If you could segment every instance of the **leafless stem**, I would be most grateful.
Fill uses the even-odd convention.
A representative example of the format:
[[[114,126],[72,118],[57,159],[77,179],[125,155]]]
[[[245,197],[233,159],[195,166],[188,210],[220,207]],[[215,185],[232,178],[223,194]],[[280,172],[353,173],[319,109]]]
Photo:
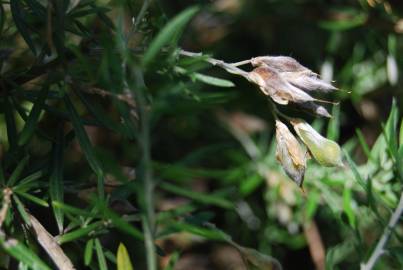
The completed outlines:
[[[251,59],[247,60],[245,60],[233,63],[230,63],[231,66],[239,66],[251,63]]]
[[[226,70],[227,72],[241,76],[249,80],[248,72],[246,72],[243,70],[236,67],[237,64],[242,62],[234,63],[236,64],[231,64],[224,62],[224,61],[209,57],[208,57],[204,60],[215,66],[217,66]],[[186,51],[184,50],[180,50],[179,53],[181,55],[191,57],[202,57],[203,55],[202,53],[198,53]]]
[[[70,260],[65,254],[55,239],[42,225],[33,215],[29,215],[31,226],[36,236],[37,240],[50,257],[59,270],[74,270],[75,268]]]
[[[325,254],[326,254],[325,250],[319,230],[315,222],[316,221],[310,220],[312,221],[306,221],[304,225],[304,233],[307,240],[312,259],[314,263],[317,270],[324,270],[325,268]]]
[[[396,225],[403,211],[403,193],[402,191],[399,202],[388,223],[380,239],[370,257],[366,263],[362,263],[360,269],[363,270],[372,270],[375,265],[378,259],[385,253],[385,249],[384,249],[387,242],[388,241],[392,231]]]
[[[105,97],[110,97],[115,98],[125,103],[132,108],[135,109],[136,107],[135,101],[133,100],[132,96],[126,93],[124,94],[116,94],[97,87],[83,87],[79,89],[86,92],[86,93],[100,95],[98,96]]]

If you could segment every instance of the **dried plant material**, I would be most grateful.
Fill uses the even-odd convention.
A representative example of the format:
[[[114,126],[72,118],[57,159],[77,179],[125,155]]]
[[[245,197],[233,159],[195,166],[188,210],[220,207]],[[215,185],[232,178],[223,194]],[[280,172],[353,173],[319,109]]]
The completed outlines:
[[[276,136],[277,144],[276,153],[276,157],[278,161],[282,166],[287,175],[299,186],[301,187],[302,185],[306,167],[306,156],[300,145],[297,140],[294,136],[289,130],[285,124],[278,120],[276,120]]]
[[[284,72],[280,74],[285,80],[298,88],[303,90],[306,91],[312,91],[325,92],[325,93],[337,90],[337,88],[326,82],[315,75],[312,75],[312,73],[302,72]]]
[[[318,75],[309,69],[300,64],[298,61],[291,57],[283,56],[261,56],[263,57],[258,57],[252,58],[251,63],[254,66],[261,66],[266,65],[271,67],[275,69],[279,72],[304,72],[308,74],[314,75]]]
[[[326,261],[326,251],[318,228],[315,222],[316,221],[305,221],[304,226],[304,234],[307,241],[310,253],[313,261],[316,267],[314,268],[317,270],[324,270],[326,269],[325,265]]]
[[[12,189],[8,188],[4,188],[6,189],[3,189],[3,199],[2,206],[0,210],[0,230],[2,226],[2,225],[5,220],[11,203]]]
[[[319,116],[330,118],[332,117],[330,113],[326,110],[326,108],[313,102],[307,102],[303,103],[299,103],[298,105],[303,108],[306,109]]]
[[[300,138],[305,144],[308,148],[310,152],[317,162],[323,166],[343,166],[342,159],[342,155],[340,147],[337,143],[322,136],[317,132],[314,128],[304,121],[299,119],[295,119],[291,121],[291,122],[296,132]]]
[[[230,243],[239,251],[248,269],[271,270],[282,270],[282,267],[278,260],[273,257],[267,255],[259,252],[256,250],[251,248],[247,248],[239,245],[231,241]]]
[[[39,243],[44,249],[51,258],[59,270],[73,270],[75,269],[72,263],[69,258],[65,255],[63,251],[57,242],[54,238],[42,225],[33,215],[29,215],[30,224],[34,232]]]
[[[296,103],[306,102],[311,101],[315,101],[315,99],[303,91],[294,86],[289,83],[274,69],[268,66],[259,66],[249,73],[248,78],[251,82],[253,82],[257,84],[264,94],[269,95],[277,104],[287,105],[290,101]]]

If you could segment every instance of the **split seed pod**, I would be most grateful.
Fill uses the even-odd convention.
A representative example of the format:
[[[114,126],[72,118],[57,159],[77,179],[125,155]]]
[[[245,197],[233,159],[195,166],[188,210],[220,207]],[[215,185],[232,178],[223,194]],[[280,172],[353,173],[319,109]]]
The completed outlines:
[[[307,102],[316,100],[308,94],[286,81],[274,68],[264,65],[256,68],[248,74],[248,79],[252,82],[256,83],[265,94],[270,96],[276,103],[284,105],[288,104],[289,102],[298,103]]]
[[[337,90],[337,88],[328,83],[323,80],[320,79],[317,75],[313,75],[310,71],[306,72],[305,71],[301,72],[285,72],[281,73],[282,76],[285,80],[293,85],[298,88],[308,92],[313,91],[323,92],[325,93]]]
[[[316,75],[318,75],[299,63],[298,61],[291,57],[285,56],[262,56],[260,57],[256,57],[251,60],[251,64],[254,66],[258,66],[267,65],[279,71],[280,72],[305,72],[309,74]]]
[[[276,136],[277,144],[276,153],[276,157],[278,161],[282,166],[287,175],[295,182],[296,182],[298,186],[302,187],[306,166],[306,155],[297,140],[284,123],[276,119]]]
[[[290,121],[294,128],[294,129],[300,138],[308,148],[310,152],[317,162],[323,166],[329,166],[327,167],[336,166],[343,166],[342,159],[342,155],[340,147],[337,143],[322,136],[317,132],[314,128],[304,121],[300,119],[295,119]]]

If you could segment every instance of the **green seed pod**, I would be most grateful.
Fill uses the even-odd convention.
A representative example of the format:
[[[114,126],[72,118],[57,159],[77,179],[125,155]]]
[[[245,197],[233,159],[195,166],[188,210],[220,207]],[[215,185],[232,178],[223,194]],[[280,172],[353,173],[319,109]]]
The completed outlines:
[[[314,128],[304,121],[300,119],[296,119],[291,121],[291,125],[292,124],[296,132],[300,138],[305,144],[308,148],[310,152],[317,162],[323,166],[329,166],[327,167],[336,166],[343,166],[342,159],[342,155],[340,147],[337,143],[322,136],[317,132]]]
[[[280,121],[276,120],[276,136],[277,144],[276,153],[276,157],[278,161],[282,166],[287,175],[295,182],[301,187],[302,185],[306,167],[306,156],[300,145],[297,140],[287,127],[287,126]]]

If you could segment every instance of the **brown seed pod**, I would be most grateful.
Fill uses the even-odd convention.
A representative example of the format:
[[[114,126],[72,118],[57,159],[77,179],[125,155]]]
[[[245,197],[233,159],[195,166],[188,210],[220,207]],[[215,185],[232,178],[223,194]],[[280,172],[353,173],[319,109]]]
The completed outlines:
[[[285,105],[289,103],[289,101],[296,103],[307,102],[316,100],[308,94],[287,82],[282,77],[276,70],[268,66],[259,66],[249,73],[248,76],[249,81],[256,83],[262,91],[264,93],[272,98],[276,102],[280,104]]]
[[[276,138],[277,144],[276,153],[276,157],[278,161],[282,166],[287,175],[299,186],[302,187],[306,166],[306,154],[301,147],[298,141],[294,136],[289,130],[285,124],[278,120],[276,120]]]

